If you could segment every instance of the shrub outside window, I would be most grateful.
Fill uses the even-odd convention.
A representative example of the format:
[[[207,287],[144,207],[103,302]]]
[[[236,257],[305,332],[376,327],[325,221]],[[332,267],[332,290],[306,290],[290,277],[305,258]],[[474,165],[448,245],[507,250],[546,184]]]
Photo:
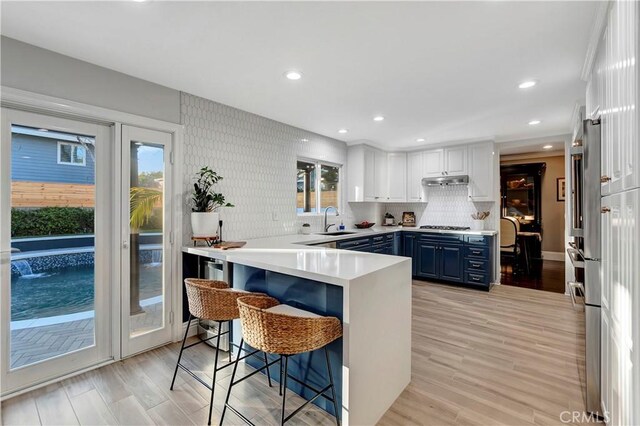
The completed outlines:
[[[313,214],[323,214],[327,207],[332,206],[339,208],[340,192],[340,166],[331,164],[306,160],[297,160],[297,193],[296,206],[298,215]]]

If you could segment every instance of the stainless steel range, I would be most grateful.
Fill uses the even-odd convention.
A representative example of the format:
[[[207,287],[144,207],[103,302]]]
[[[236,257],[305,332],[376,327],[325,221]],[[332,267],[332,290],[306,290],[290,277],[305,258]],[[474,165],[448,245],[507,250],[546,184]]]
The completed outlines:
[[[452,226],[448,226],[428,225],[424,225],[419,227],[421,228],[419,229],[438,230],[461,231],[469,230],[470,228],[471,227]]]
[[[571,169],[569,187],[571,192],[570,209],[571,230],[570,235],[574,237],[574,241],[567,250],[575,270],[576,281],[568,284],[574,307],[578,298],[584,306],[585,318],[586,360],[585,376],[586,382],[586,411],[596,414],[600,414],[600,384],[601,342],[600,332],[601,310],[601,284],[600,280],[601,246],[601,134],[600,120],[584,120],[581,131],[571,146]]]

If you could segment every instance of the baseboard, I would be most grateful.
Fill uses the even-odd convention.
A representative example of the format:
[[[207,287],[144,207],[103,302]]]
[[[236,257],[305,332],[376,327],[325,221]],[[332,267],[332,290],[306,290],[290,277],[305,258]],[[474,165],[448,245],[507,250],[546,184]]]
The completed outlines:
[[[198,333],[198,321],[200,320],[195,319],[193,320],[192,320],[189,328],[188,337],[196,336]],[[181,335],[184,336],[185,331],[188,324],[187,322],[184,322],[182,326],[182,331]]]
[[[561,252],[542,251],[542,256],[544,260],[561,261],[565,261],[565,253]]]

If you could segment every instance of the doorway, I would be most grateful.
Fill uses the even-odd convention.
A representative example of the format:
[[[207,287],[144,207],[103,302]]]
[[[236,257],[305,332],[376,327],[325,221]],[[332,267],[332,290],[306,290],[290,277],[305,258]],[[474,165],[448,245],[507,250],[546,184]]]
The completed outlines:
[[[501,149],[500,163],[501,177],[501,284],[511,285],[561,293],[565,293],[565,167],[564,142],[556,142],[518,148],[519,153]]]
[[[172,223],[175,199],[172,195],[172,133],[116,124],[104,124],[3,108],[0,150],[0,246],[1,392],[3,396],[117,359],[129,356],[170,342],[176,331],[172,329],[175,292],[171,279],[174,267]]]
[[[2,328],[2,394],[14,391],[106,361],[112,356],[111,331],[111,288],[114,277],[111,261],[113,242],[110,218],[114,201],[111,176],[113,164],[109,146],[112,139],[111,127],[3,108],[0,178],[2,198],[0,217]]]

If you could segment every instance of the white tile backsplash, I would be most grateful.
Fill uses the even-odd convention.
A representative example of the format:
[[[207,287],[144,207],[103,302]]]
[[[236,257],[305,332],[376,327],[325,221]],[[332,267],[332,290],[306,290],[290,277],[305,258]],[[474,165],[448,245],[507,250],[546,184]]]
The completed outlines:
[[[186,93],[181,93],[181,120],[184,126],[184,162],[183,175],[185,214],[183,225],[183,237],[186,244],[191,238],[189,195],[192,187],[195,172],[206,165],[225,178],[216,186],[235,207],[222,209],[219,214],[224,222],[223,233],[224,240],[238,240],[296,233],[303,222],[310,222],[315,233],[322,228],[322,217],[314,216],[298,217],[295,210],[296,194],[296,161],[298,157],[322,160],[345,166],[347,150],[345,143]],[[342,210],[338,221],[343,220],[348,227],[353,225],[353,215],[343,195]],[[346,165],[341,175],[346,177]]]
[[[478,211],[490,211],[491,216],[496,215],[495,202],[470,202],[468,196],[468,186],[456,186],[432,187],[427,188],[427,203],[398,203],[380,204],[379,209],[375,214],[376,222],[380,222],[385,212],[390,212],[398,222],[402,219],[402,213],[408,211],[414,211],[418,225],[433,225],[466,226],[471,227],[473,220],[470,215]],[[489,221],[486,225],[487,229],[492,228]]]

